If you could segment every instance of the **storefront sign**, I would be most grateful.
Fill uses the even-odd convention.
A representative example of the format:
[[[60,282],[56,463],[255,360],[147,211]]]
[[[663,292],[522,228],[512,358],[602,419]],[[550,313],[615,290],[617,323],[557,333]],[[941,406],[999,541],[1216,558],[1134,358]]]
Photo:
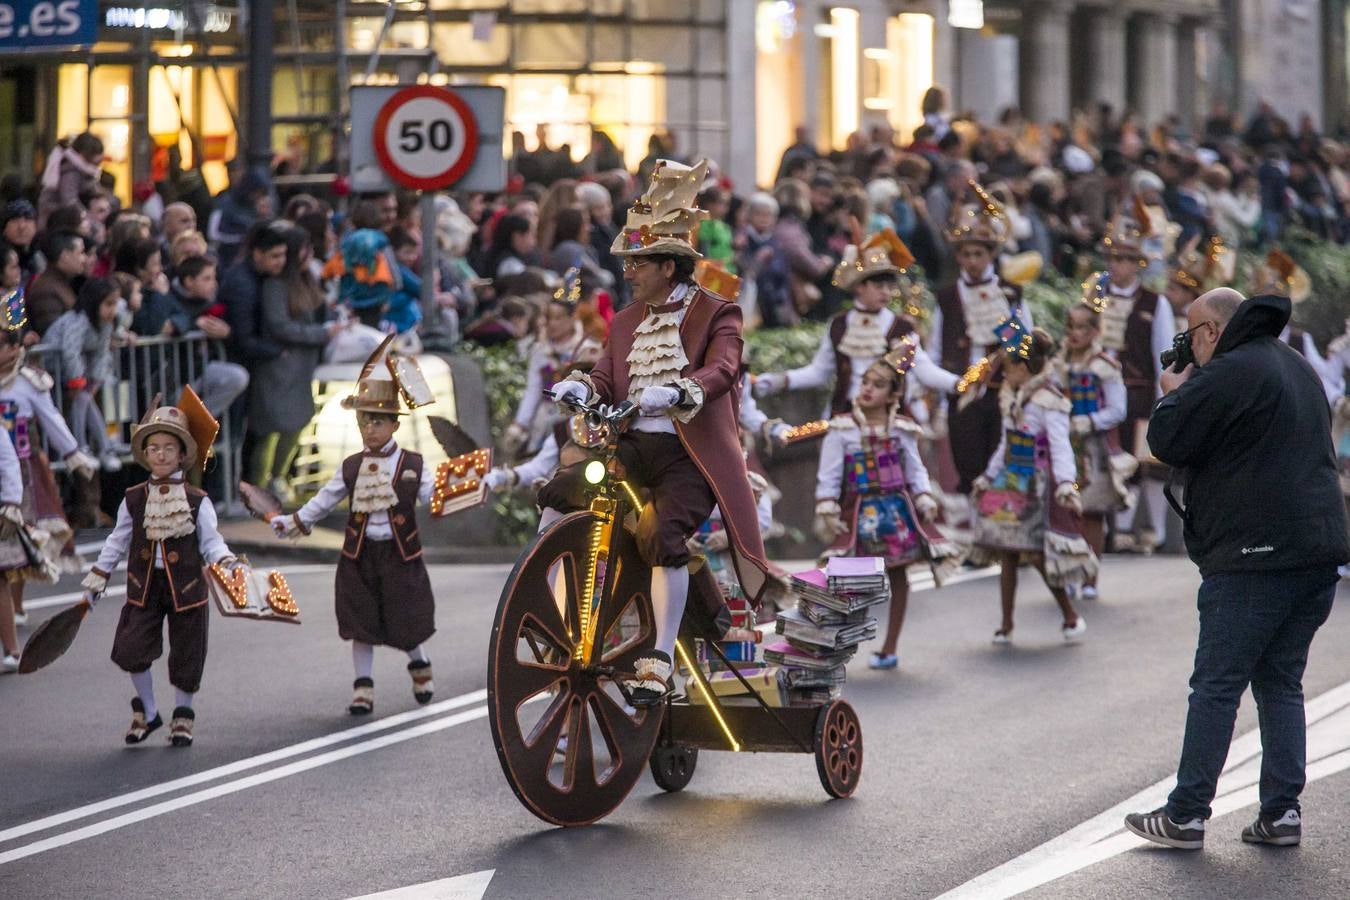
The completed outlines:
[[[181,31],[195,29],[195,25],[181,10],[156,7],[133,7],[117,6],[106,8],[104,15],[104,26],[111,28],[128,28]],[[229,10],[212,5],[204,5],[197,11],[197,16],[203,19],[201,23],[202,30],[208,33],[224,33],[230,31],[234,14]]]
[[[86,46],[94,44],[98,21],[98,0],[1,0],[0,5],[0,52],[38,48]]]

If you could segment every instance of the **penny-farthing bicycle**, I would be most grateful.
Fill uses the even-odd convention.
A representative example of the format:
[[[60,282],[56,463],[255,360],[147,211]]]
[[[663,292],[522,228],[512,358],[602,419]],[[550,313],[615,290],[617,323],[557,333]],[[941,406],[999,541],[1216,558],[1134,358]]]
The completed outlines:
[[[633,708],[625,682],[632,677],[635,660],[652,649],[656,636],[649,591],[651,570],[641,558],[632,529],[642,502],[617,470],[615,456],[621,427],[637,408],[627,402],[614,407],[574,405],[596,439],[596,456],[582,470],[592,493],[589,509],[565,515],[539,534],[525,550],[503,586],[488,653],[488,710],[493,739],[507,782],[525,807],[549,823],[567,826],[591,824],[619,806],[647,767],[662,790],[679,791],[691,780],[700,749],[808,753],[815,756],[820,780],[831,797],[847,797],[856,789],[862,766],[862,728],[851,706],[840,699],[821,706],[771,708],[743,678],[747,697],[718,701],[689,660],[683,646],[689,636],[720,637],[716,622],[696,622],[709,604],[700,601],[700,579],[693,579],[678,654],[689,667],[701,704],[679,695],[648,709]],[[706,645],[721,657],[715,641]]]

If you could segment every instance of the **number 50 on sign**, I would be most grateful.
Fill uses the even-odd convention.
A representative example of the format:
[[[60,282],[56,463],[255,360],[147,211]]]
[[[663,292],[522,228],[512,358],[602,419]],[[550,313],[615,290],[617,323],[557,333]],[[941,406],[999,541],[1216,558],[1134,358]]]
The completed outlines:
[[[418,85],[401,89],[380,107],[374,126],[373,143],[380,165],[396,183],[406,188],[420,190],[439,190],[450,186],[463,177],[472,165],[478,149],[478,126],[472,111],[462,98],[450,90],[432,85]]]

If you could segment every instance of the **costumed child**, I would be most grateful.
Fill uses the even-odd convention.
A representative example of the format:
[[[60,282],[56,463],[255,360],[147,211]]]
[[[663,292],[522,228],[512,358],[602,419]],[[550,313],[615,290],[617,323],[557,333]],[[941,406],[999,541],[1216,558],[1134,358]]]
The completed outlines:
[[[1057,379],[1070,401],[1070,423],[1071,441],[1078,467],[1084,537],[1098,558],[1104,553],[1107,517],[1127,508],[1129,497],[1127,481],[1137,468],[1137,461],[1120,447],[1117,428],[1126,415],[1126,395],[1120,367],[1100,346],[1100,315],[1093,307],[1082,302],[1070,308],[1066,321],[1064,353],[1055,362]],[[1096,600],[1098,595],[1095,573],[1085,579],[1080,596],[1086,600]]]
[[[12,443],[7,437],[0,436],[0,646],[0,675],[18,671],[20,648],[18,643],[11,589],[13,584],[20,583],[33,563],[18,533],[24,525],[20,504],[22,500],[23,486],[19,462]]]
[[[435,605],[416,517],[416,505],[430,503],[436,475],[418,453],[401,449],[393,437],[400,427],[401,396],[412,409],[434,401],[413,361],[387,355],[393,336],[388,336],[366,362],[358,380],[356,394],[343,399],[342,406],[354,411],[365,451],[347,457],[328,483],[293,515],[276,515],[270,522],[277,535],[292,538],[307,534],[345,498],[351,509],[335,579],[335,605],[340,638],[351,641],[355,678],[349,712],[352,716],[372,713],[374,705],[373,658],[375,645],[386,645],[406,652],[414,699],[421,705],[431,701],[434,690],[431,665],[423,646],[435,631]]]
[[[895,234],[887,230],[864,242],[849,245],[834,272],[833,284],[852,293],[852,308],[833,315],[810,364],[784,372],[759,374],[754,380],[754,396],[762,398],[781,392],[825,387],[833,378],[833,388],[826,415],[846,415],[858,390],[864,370],[884,354],[898,346],[907,337],[915,347],[914,377],[925,387],[945,394],[955,391],[960,378],[936,365],[918,343],[917,326],[912,319],[891,309],[889,304],[899,294],[899,279],[907,277],[907,268],[914,258]]]
[[[905,390],[905,376],[913,367],[916,348],[908,344],[890,352],[866,369],[850,413],[833,418],[821,449],[816,490],[815,525],[817,536],[831,545],[825,555],[883,557],[891,587],[891,609],[882,648],[870,659],[870,669],[894,669],[898,667],[897,645],[906,610],[909,591],[906,570],[911,563],[926,559],[933,563],[958,556],[956,548],[928,528],[937,518],[940,506],[932,494],[929,476],[921,457],[917,441],[919,426],[900,412]]]
[[[1168,507],[1163,492],[1164,471],[1156,462],[1151,464],[1144,437],[1153,407],[1161,395],[1158,379],[1162,370],[1159,355],[1171,347],[1176,329],[1175,313],[1169,301],[1144,287],[1140,278],[1149,261],[1144,244],[1154,228],[1145,210],[1138,209],[1135,218],[1118,214],[1103,239],[1101,249],[1108,259],[1105,272],[1088,281],[1085,297],[1101,308],[1101,342],[1104,350],[1121,364],[1127,399],[1126,419],[1120,429],[1121,443],[1142,462],[1135,479],[1148,507],[1148,524],[1130,541],[1137,510],[1132,506],[1116,516],[1116,537],[1123,547],[1127,545],[1148,553],[1165,539]]]
[[[933,361],[955,376],[969,376],[985,359],[997,356],[998,346],[991,339],[992,330],[1010,317],[1016,317],[1028,332],[1033,326],[1030,307],[1024,300],[1020,287],[1001,276],[998,265],[999,255],[1011,234],[1011,225],[1005,209],[972,180],[969,184],[981,202],[953,211],[953,221],[945,235],[960,268],[956,282],[936,293],[936,307],[930,320],[928,351]],[[987,390],[978,387],[947,408],[947,437],[957,478],[956,492],[968,495],[972,481],[980,474],[999,440],[1000,427],[997,394],[999,371],[991,366]]]
[[[66,520],[59,490],[43,448],[44,438],[53,453],[64,459],[67,470],[87,480],[93,478],[97,468],[96,460],[82,452],[51,397],[52,377],[40,369],[25,364],[23,334],[26,318],[22,292],[14,291],[4,298],[5,323],[0,332],[0,422],[9,434],[19,461],[23,484],[22,511],[34,542],[57,570],[73,532]],[[16,624],[24,625],[28,622],[22,603],[24,584],[29,577],[10,581]],[[33,571],[31,580],[49,580],[43,574]],[[74,560],[72,550],[67,559]]]
[[[545,312],[543,340],[536,342],[529,355],[526,385],[513,421],[507,430],[503,443],[508,455],[531,454],[538,450],[560,416],[552,404],[543,402],[544,392],[563,376],[562,371],[573,363],[579,361],[593,362],[599,355],[601,343],[588,336],[582,323],[577,316],[577,310],[582,298],[582,278],[579,268],[567,269],[563,284],[554,292]]]
[[[150,665],[162,655],[164,622],[167,618],[169,641],[168,671],[177,696],[170,726],[170,742],[179,748],[193,745],[194,697],[200,686],[207,650],[209,595],[202,567],[217,563],[230,570],[239,565],[218,530],[216,511],[206,493],[186,483],[186,473],[197,464],[199,448],[186,413],[177,406],[158,406],[131,430],[132,455],[136,462],[150,472],[149,480],[128,488],[118,510],[116,525],[82,585],[91,607],[98,601],[118,563],[127,558],[127,597],[118,622],[111,656],[114,663],[129,674],[137,695],[131,702],[134,717],[125,737],[126,744],[139,744],[163,724],[154,696]]]
[[[998,396],[1004,433],[983,474],[971,485],[976,514],[972,560],[1000,559],[1002,570],[1000,580],[1002,623],[992,638],[995,644],[1010,644],[1019,564],[1029,561],[1041,574],[1063,613],[1062,636],[1067,641],[1077,640],[1086,630],[1085,620],[1075,611],[1065,587],[1095,576],[1098,561],[1082,534],[1076,462],[1070,440],[1070,401],[1051,380],[1050,359],[1054,351],[1054,340],[1043,330],[1028,331],[1012,317],[996,329],[1004,380]]]

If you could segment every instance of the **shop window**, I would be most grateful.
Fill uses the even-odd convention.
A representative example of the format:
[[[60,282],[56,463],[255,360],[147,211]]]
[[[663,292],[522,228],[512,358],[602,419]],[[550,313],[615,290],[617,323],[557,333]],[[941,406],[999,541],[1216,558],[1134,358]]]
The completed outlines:
[[[693,19],[700,22],[719,22],[724,18],[726,0],[631,0],[632,16],[637,19],[689,20]]]
[[[439,58],[446,61],[452,61],[453,66],[505,66],[510,57],[510,29],[501,25],[493,26],[487,41],[476,40],[472,24],[468,22],[435,23],[432,34],[433,47]]]
[[[58,99],[56,122],[56,133],[58,137],[79,133],[88,127],[88,66],[83,64],[65,64],[58,67],[56,95]]]
[[[513,27],[514,61],[517,66],[523,68],[535,67],[570,68],[581,65],[587,56],[586,26],[561,23],[537,23]]]
[[[89,117],[87,129],[103,140],[105,155],[102,168],[116,178],[116,192],[123,202],[129,202],[131,185],[131,133],[129,117],[131,113],[131,84],[132,70],[130,66],[102,65],[94,67],[89,80]],[[86,130],[83,125],[77,131]]]
[[[661,26],[634,26],[631,31],[631,54],[633,59],[647,61],[658,64],[668,69],[685,70],[693,68],[692,36],[701,32],[693,29]]]
[[[887,20],[887,50],[891,58],[890,104],[888,114],[889,122],[898,134],[907,138],[922,122],[921,104],[923,95],[933,83],[934,20],[930,15],[906,13]]]

